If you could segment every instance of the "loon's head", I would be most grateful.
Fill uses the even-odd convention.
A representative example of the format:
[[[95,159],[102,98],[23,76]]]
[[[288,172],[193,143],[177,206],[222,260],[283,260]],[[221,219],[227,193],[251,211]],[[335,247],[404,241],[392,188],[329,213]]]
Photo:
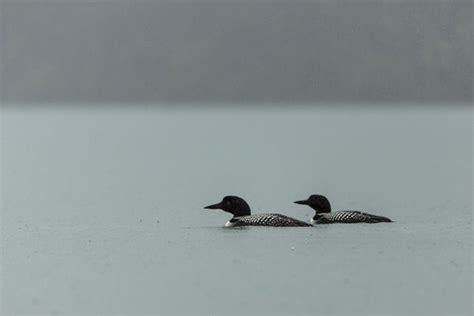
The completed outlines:
[[[307,200],[295,201],[294,203],[305,205],[307,205],[316,211],[316,213],[327,213],[331,212],[331,206],[329,201],[325,196],[314,194],[316,195],[311,195]]]
[[[222,201],[216,204],[210,205],[203,208],[208,209],[220,209],[224,211],[232,214],[237,217],[242,216],[250,215],[251,213],[249,206],[245,200],[237,196],[225,196]]]

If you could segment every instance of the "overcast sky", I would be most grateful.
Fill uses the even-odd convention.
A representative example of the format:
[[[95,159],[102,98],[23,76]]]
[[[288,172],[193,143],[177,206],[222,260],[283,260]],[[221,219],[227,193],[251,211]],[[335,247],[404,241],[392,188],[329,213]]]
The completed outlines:
[[[351,102],[413,101],[472,101],[473,69],[473,1],[337,1],[154,1],[43,1],[3,0],[1,4],[0,30],[1,40],[1,98],[3,102],[242,102],[315,102],[322,101]]]

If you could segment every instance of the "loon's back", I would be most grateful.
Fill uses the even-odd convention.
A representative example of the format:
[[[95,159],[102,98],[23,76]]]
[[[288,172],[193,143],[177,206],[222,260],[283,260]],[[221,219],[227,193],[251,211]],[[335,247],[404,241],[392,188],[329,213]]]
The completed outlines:
[[[284,226],[289,227],[293,227],[312,226],[311,224],[289,217],[281,214],[273,213],[266,214],[259,214],[236,217],[233,217],[225,226],[267,226],[282,227]]]
[[[318,214],[313,218],[312,222],[319,224],[342,223],[369,223],[388,222],[392,222],[389,218],[381,216],[371,214],[358,211],[350,211],[344,210],[346,211],[339,211],[330,213],[326,213]]]

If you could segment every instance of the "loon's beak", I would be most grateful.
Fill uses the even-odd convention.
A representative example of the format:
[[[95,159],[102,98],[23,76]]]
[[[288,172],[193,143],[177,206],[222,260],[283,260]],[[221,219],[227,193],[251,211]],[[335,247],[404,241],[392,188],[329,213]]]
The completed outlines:
[[[204,207],[204,209],[221,209],[221,203],[216,203],[218,204],[215,204]]]
[[[307,200],[301,200],[299,201],[295,201],[294,203],[298,204],[307,205],[308,204]]]

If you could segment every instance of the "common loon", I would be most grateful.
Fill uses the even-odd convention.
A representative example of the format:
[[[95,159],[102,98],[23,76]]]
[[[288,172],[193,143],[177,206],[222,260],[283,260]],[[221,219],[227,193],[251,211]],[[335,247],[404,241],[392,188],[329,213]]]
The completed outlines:
[[[289,227],[302,227],[313,226],[310,224],[284,215],[272,213],[268,214],[261,214],[251,215],[250,207],[245,200],[237,196],[225,196],[221,202],[204,207],[206,209],[220,209],[226,212],[233,214],[233,216],[225,225],[226,227],[241,226],[276,226],[280,227],[284,226]]]
[[[369,223],[388,222],[392,222],[389,218],[381,216],[375,215],[370,214],[358,211],[348,210],[339,211],[331,213],[331,206],[328,199],[322,195],[312,195],[306,200],[293,202],[299,204],[307,205],[316,211],[315,215],[311,220],[311,224],[320,224],[343,223]]]

